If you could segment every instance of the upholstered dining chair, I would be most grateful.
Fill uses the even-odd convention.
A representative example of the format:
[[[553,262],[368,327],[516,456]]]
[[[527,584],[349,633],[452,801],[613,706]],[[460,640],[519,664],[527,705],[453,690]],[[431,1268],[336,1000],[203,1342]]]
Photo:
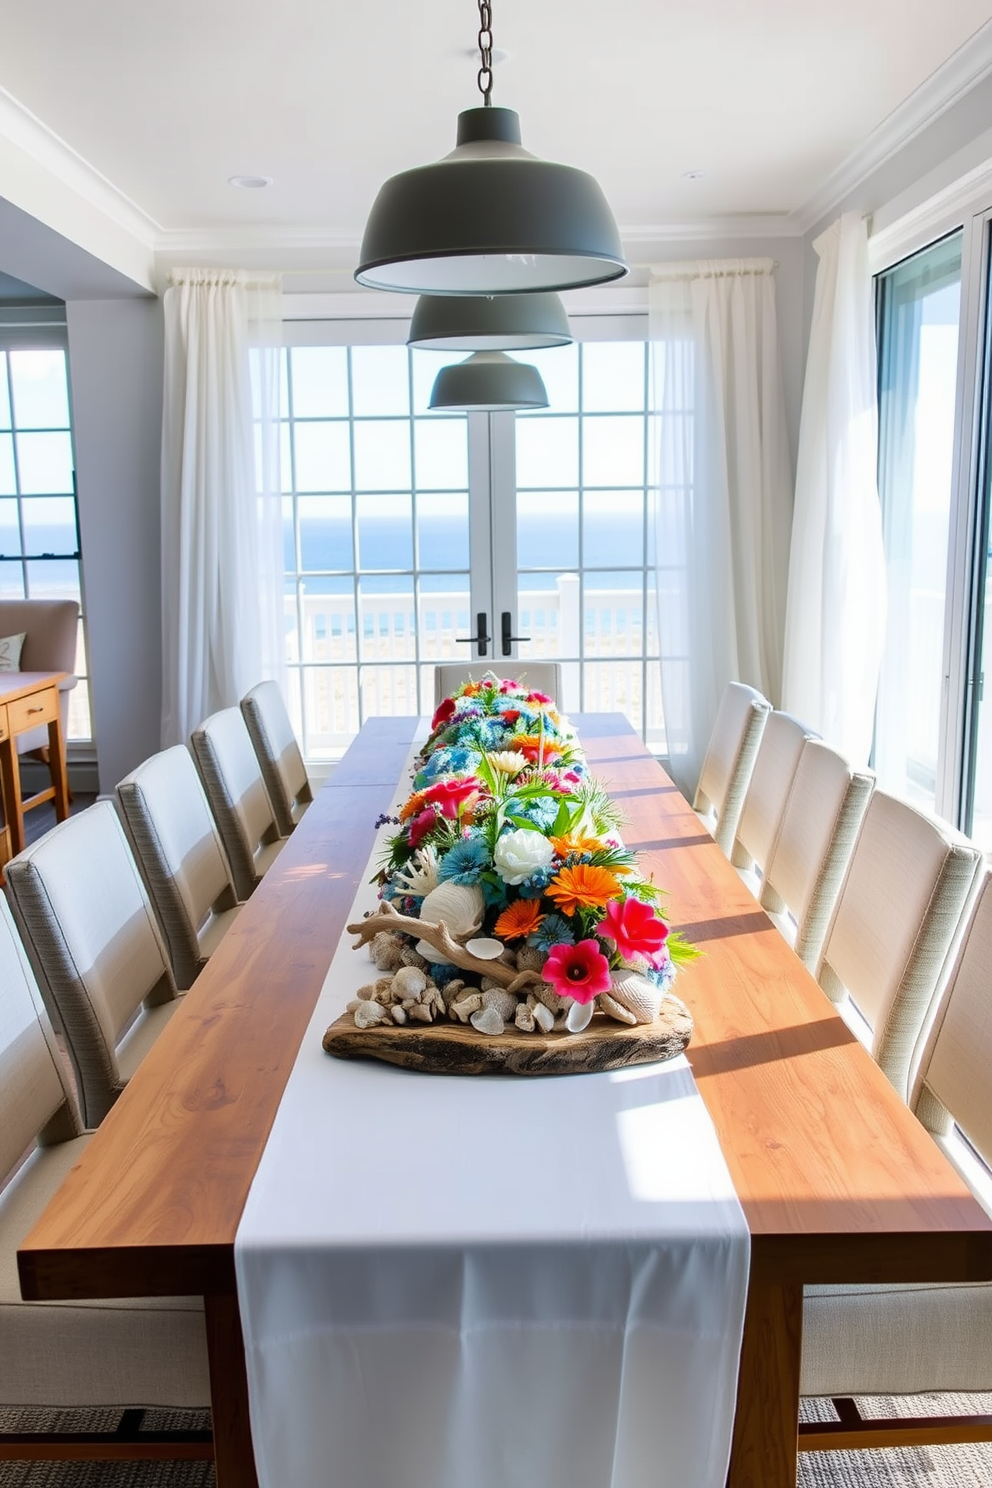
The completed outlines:
[[[842,755],[818,738],[805,741],[760,890],[760,902],[807,967],[815,973],[828,927],[875,781],[872,771],[853,769]]]
[[[271,680],[256,684],[241,700],[241,709],[275,815],[277,827],[282,836],[289,836],[313,799],[304,761],[278,684]]]
[[[856,1032],[863,1036],[875,1060],[899,1094],[907,1100],[916,1049],[949,965],[983,860],[982,851],[947,824],[926,815],[885,791],[873,792],[826,937],[816,974],[821,986]]]
[[[0,897],[0,1178],[8,1179],[0,1196],[0,1401],[5,1407],[128,1408],[132,1429],[142,1407],[203,1408],[210,1403],[204,1316],[201,1298],[118,1299],[93,1301],[25,1302],[20,1293],[15,1252],[92,1137],[82,1129],[53,1032],[6,903]],[[93,1446],[104,1457],[176,1455],[180,1443],[201,1442],[200,1456],[212,1456],[209,1433],[173,1434],[169,1445],[149,1433],[144,1444],[126,1446],[111,1432]],[[29,1453],[10,1431],[0,1433],[0,1459],[32,1455],[73,1456],[72,1442],[56,1433],[31,1433]]]
[[[22,671],[59,671],[67,674],[59,688],[60,717],[63,737],[68,733],[69,692],[77,685],[75,670],[77,649],[79,605],[75,600],[0,600],[0,639],[23,636],[16,669]],[[47,726],[43,725],[17,736],[18,754],[36,752],[47,761],[48,741]]]
[[[177,988],[188,989],[238,914],[241,907],[236,896],[230,867],[197,770],[188,750],[181,744],[151,757],[116,786],[124,825],[164,938]]]
[[[258,761],[240,708],[232,707],[213,714],[193,732],[190,743],[194,758],[232,869],[235,888],[239,901],[248,899],[288,839],[280,834]]]
[[[8,863],[6,872],[13,911],[51,1017],[64,1036],[74,1070],[86,1125],[95,1127],[102,1120],[176,1008],[177,991],[152,908],[112,802],[102,800],[60,824]]]
[[[834,1399],[840,1416],[838,1423],[810,1423],[800,1426],[800,1446],[808,1449],[992,1440],[992,1418],[961,1415],[862,1419],[851,1397],[919,1395],[934,1392],[992,1392],[992,1283],[808,1286],[804,1292],[801,1394]],[[911,1100],[917,1115],[987,1211],[992,1215],[992,1097],[988,1077],[992,1062],[992,1019],[989,1008],[989,968],[992,964],[992,879],[986,876],[922,1054]]]
[[[771,705],[758,690],[732,681],[725,689],[703,762],[692,807],[727,856],[731,856],[746,793]]]
[[[484,660],[474,663],[443,663],[435,666],[435,707],[456,688],[466,682],[480,681],[489,671],[501,678],[511,678],[532,689],[544,693],[557,703],[561,702],[562,690],[561,665],[556,662],[538,662],[505,660],[488,664]]]
[[[760,892],[760,883],[769,863],[805,742],[812,733],[800,721],[786,713],[774,710],[768,716],[760,740],[750,780],[746,792],[732,852],[732,863],[756,893]]]

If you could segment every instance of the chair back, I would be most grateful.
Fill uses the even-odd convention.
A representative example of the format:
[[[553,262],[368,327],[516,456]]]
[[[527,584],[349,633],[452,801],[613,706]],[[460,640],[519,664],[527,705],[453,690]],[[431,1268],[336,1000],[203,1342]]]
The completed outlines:
[[[435,709],[446,696],[464,683],[481,680],[489,671],[501,679],[507,678],[517,681],[532,690],[543,692],[561,707],[562,683],[561,666],[558,662],[520,661],[507,660],[490,663],[482,660],[474,663],[438,664],[435,668]]]
[[[242,900],[248,899],[260,880],[271,857],[265,850],[280,840],[273,808],[264,783],[259,764],[240,708],[232,707],[213,714],[194,731],[190,741],[194,758],[232,869],[237,897]]]
[[[203,787],[189,751],[181,744],[154,755],[118,784],[117,793],[125,828],[166,943],[177,988],[188,989],[205,963],[202,933],[214,918],[234,908],[237,902],[231,871]]]
[[[259,683],[244,696],[240,706],[274,812],[280,835],[289,836],[313,798],[302,755],[278,684],[272,680]]]
[[[35,979],[6,903],[0,895],[0,1179],[6,1176],[38,1136],[44,1144],[68,1140],[79,1134],[80,1125],[51,1025],[42,1005]]]
[[[962,927],[962,918],[971,901],[982,859],[981,851],[952,828],[878,789],[872,795],[826,939],[817,977],[828,996],[841,1005],[848,995],[871,1030],[870,1049],[880,1067],[903,1098],[908,1099],[912,1060]]]
[[[768,716],[761,736],[753,769],[746,793],[735,839],[732,860],[736,867],[747,870],[754,863],[764,875],[771,857],[805,741],[812,733],[801,722],[785,712],[772,711]]]
[[[716,841],[727,855],[731,855],[744,800],[771,705],[757,690],[741,683],[730,682],[725,689],[703,763],[693,803],[694,809],[705,817],[715,816],[715,824],[711,828]]]
[[[174,1000],[176,989],[152,909],[113,804],[102,800],[60,824],[6,865],[13,910],[49,1013],[62,1032],[74,1067],[86,1125],[98,1125],[124,1085],[115,1048],[137,1010]]]
[[[772,914],[791,915],[794,925],[794,948],[807,967],[816,972],[823,943],[874,784],[873,772],[852,769],[844,757],[821,740],[811,738],[805,742],[771,856],[765,870],[760,903]]]

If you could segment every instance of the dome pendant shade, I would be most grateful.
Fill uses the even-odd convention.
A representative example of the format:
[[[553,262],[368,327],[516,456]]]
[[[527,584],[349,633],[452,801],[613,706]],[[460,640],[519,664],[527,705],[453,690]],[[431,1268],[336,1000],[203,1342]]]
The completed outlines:
[[[429,404],[430,409],[456,409],[471,412],[492,412],[547,408],[548,398],[542,378],[535,367],[515,360],[498,351],[476,352],[462,362],[443,368],[435,380]]]
[[[415,308],[407,341],[408,346],[448,351],[529,350],[567,345],[572,341],[565,310],[558,296],[550,293],[487,297],[421,296]]]
[[[499,295],[582,287],[621,278],[627,271],[617,228],[603,192],[591,175],[572,167],[541,161],[521,148],[518,116],[513,110],[483,106],[459,114],[457,148],[442,160],[398,174],[382,185],[367,222],[355,278],[360,284],[383,290],[440,295]]]

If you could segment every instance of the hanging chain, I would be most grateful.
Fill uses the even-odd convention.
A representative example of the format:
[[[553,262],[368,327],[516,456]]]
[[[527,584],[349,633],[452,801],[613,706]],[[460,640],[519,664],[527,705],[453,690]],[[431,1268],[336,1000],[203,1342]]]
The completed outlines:
[[[478,35],[478,44],[481,64],[477,76],[478,87],[483,96],[485,107],[491,106],[491,95],[493,84],[492,55],[493,43],[491,6],[488,0],[478,0],[480,21],[480,29]]]

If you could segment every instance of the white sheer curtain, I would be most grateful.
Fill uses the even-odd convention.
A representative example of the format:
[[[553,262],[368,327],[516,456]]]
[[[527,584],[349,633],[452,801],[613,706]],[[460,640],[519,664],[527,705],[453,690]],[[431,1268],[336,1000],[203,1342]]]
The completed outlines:
[[[237,703],[246,690],[265,676],[280,676],[282,642],[282,570],[279,501],[279,382],[281,327],[281,283],[278,276],[261,276],[239,271],[174,270],[165,294],[165,377],[162,456],[163,746],[186,741],[192,729],[214,710]]]
[[[691,799],[725,684],[735,679],[759,688],[775,704],[779,699],[792,497],[790,464],[779,359],[772,259],[689,262],[655,267],[649,292],[652,350],[658,595],[663,704],[672,776]]]
[[[844,214],[813,243],[819,259],[802,409],[790,564],[783,680],[783,704],[859,765],[867,761],[871,747],[876,691],[884,638],[886,581],[880,506],[876,481],[877,423],[875,350],[866,224],[858,215]]]

